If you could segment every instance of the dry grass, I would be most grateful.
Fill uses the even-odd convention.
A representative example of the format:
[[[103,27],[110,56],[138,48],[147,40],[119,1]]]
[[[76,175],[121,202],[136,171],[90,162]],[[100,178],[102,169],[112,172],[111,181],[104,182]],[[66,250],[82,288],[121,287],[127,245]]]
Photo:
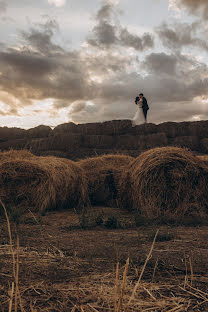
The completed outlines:
[[[83,170],[77,164],[70,160],[51,157],[33,157],[23,160],[17,159],[0,162],[0,196],[2,200],[9,208],[24,211],[29,208],[32,211],[42,211],[50,209],[71,208],[81,209],[84,205],[88,204],[87,185]]]
[[[53,311],[60,312],[68,311],[81,312],[105,312],[109,311],[120,312],[131,312],[135,311],[142,312],[180,312],[207,311],[208,305],[208,294],[206,290],[207,283],[206,276],[204,276],[204,281],[200,284],[201,275],[195,274],[191,259],[185,257],[184,266],[185,274],[178,275],[173,273],[159,279],[155,280],[155,273],[159,275],[160,270],[156,262],[151,278],[150,269],[147,265],[154,255],[154,248],[164,253],[166,251],[157,246],[156,239],[158,231],[155,236],[152,244],[145,249],[147,254],[144,258],[144,263],[135,267],[133,266],[132,259],[128,258],[125,264],[117,262],[115,269],[101,272],[96,272],[91,263],[87,263],[87,258],[81,258],[76,254],[69,256],[56,254],[55,250],[41,251],[38,245],[38,238],[36,248],[24,248],[13,242],[10,224],[7,217],[7,222],[9,237],[9,245],[0,245],[1,264],[3,269],[0,274],[1,279],[3,273],[4,280],[0,285],[0,293],[1,311],[49,312]],[[65,269],[62,279],[57,281],[58,273]],[[78,272],[88,265],[86,275]],[[31,279],[30,275],[28,271],[35,272],[36,279]],[[49,283],[47,279],[51,273],[49,272],[53,272],[54,276]],[[104,244],[103,248],[104,252],[106,247]],[[111,237],[117,233],[113,232]],[[100,261],[104,261],[104,259],[97,259]],[[24,273],[23,268],[25,268],[26,274]]]
[[[25,150],[16,150],[10,149],[12,150],[1,152],[0,153],[0,163],[5,161],[12,160],[21,160],[34,158],[37,157],[30,152],[31,151]]]
[[[117,199],[117,189],[118,181],[122,172],[126,167],[133,159],[132,157],[123,155],[106,155],[102,156],[89,158],[79,161],[78,164],[85,170],[88,181],[88,190],[92,205],[93,204],[108,204]]]
[[[153,218],[164,216],[177,216],[194,215],[202,216],[208,212],[208,170],[207,166],[190,152],[188,150],[174,147],[165,147],[163,148],[157,148],[149,150],[133,160],[124,173],[121,180],[120,189],[120,197],[121,205],[137,209],[144,215]]]
[[[197,158],[198,158],[204,162],[205,162],[206,165],[208,165],[208,155],[204,155],[202,156],[197,156]]]

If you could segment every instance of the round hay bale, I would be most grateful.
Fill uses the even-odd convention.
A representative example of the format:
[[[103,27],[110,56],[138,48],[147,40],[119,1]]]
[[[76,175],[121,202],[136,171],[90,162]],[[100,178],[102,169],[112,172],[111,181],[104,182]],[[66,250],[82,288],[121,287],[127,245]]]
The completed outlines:
[[[7,161],[0,163],[0,197],[6,206],[10,207],[13,209],[19,209],[23,212],[29,209],[35,212],[65,208],[74,208],[79,211],[82,208],[88,204],[87,184],[84,172],[75,162],[65,159],[50,157],[31,157],[31,159],[21,160],[19,159]]]
[[[81,167],[85,170],[88,182],[88,191],[91,203],[94,205],[98,205],[103,204],[110,205],[114,203],[117,199],[118,185],[118,181],[123,170],[133,159],[132,157],[124,155],[104,155],[97,157],[89,158],[82,160],[78,162]]]
[[[123,207],[134,209],[138,209],[142,215],[152,218],[164,216],[176,216],[196,215],[200,216],[208,212],[208,169],[205,164],[186,149],[174,147],[163,147],[149,150],[143,153],[133,161],[131,163],[123,174],[120,185],[120,201]]]
[[[15,150],[11,149],[8,151],[0,152],[0,162],[8,161],[10,160],[14,160],[21,159],[19,160],[30,159],[35,157],[37,157],[30,152],[31,151],[25,150]]]

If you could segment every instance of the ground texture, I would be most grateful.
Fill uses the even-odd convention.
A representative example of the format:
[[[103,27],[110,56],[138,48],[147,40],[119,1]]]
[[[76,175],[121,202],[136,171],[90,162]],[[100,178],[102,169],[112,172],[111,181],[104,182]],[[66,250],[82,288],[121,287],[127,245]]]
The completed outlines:
[[[175,312],[184,311],[208,311],[208,228],[204,226],[175,226],[148,224],[150,225],[135,224],[134,216],[128,212],[117,209],[101,207],[95,207],[89,214],[77,216],[73,211],[52,212],[44,216],[35,216],[30,213],[19,220],[19,225],[11,221],[14,259],[12,255],[6,220],[2,217],[0,223],[0,311],[78,311],[82,312],[95,311],[155,311]],[[159,228],[158,238],[153,246],[154,235]],[[18,249],[17,236],[20,240]]]

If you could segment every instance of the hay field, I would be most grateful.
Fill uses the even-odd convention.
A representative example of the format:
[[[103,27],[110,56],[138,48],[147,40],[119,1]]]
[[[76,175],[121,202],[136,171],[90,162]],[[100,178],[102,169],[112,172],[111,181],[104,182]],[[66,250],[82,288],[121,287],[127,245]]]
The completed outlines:
[[[101,208],[105,218],[113,214],[124,224],[132,223],[132,227],[110,229],[102,225],[95,227],[81,228],[77,214],[71,211],[51,212],[40,218],[35,214],[36,221],[30,214],[20,220],[19,224],[10,223],[12,234],[12,250],[10,243],[6,221],[1,220],[0,225],[0,299],[2,312],[9,311],[9,304],[13,307],[12,311],[22,311],[32,312],[37,311],[49,312],[54,311],[62,312],[69,311],[83,312],[134,311],[168,312],[173,311],[207,311],[208,307],[208,274],[207,254],[208,246],[207,239],[208,231],[207,226],[194,227],[190,226],[146,225],[136,227],[133,223],[132,213],[115,208],[95,207],[94,211],[95,215]],[[157,229],[159,229],[158,239],[153,245],[153,240]],[[15,264],[13,268],[13,259]]]
[[[26,213],[12,214],[6,219],[4,215],[11,207],[0,205],[0,311],[43,312],[105,312],[109,311],[116,312],[179,312],[208,311],[208,266],[207,262],[208,250],[208,219],[206,215],[194,214],[184,213],[185,219],[180,214],[163,214],[161,219],[157,213],[143,214],[137,209],[122,209],[118,207],[95,206],[76,212],[72,209],[57,211],[46,211],[40,208],[45,199],[51,208],[51,198],[55,198],[54,205],[62,206],[71,195],[68,185],[74,185],[72,201],[82,199],[82,204],[88,202],[86,172],[76,163],[51,157],[36,157],[26,153],[24,159],[4,157],[0,161],[1,194],[15,194],[12,198],[13,208],[18,206],[18,195],[27,194],[19,204],[32,209],[25,209]],[[203,182],[206,177],[206,164],[187,151],[175,150],[166,149],[166,162],[164,162],[164,150],[159,149],[140,156],[140,160],[123,158],[124,166],[118,165],[118,159],[112,158],[115,163],[115,171],[111,171],[118,180],[116,187],[125,173],[125,168],[130,168],[127,178],[132,175],[145,193],[145,183],[138,183],[140,177],[138,169],[144,162],[142,180],[157,182],[153,187],[167,187],[162,182],[169,172],[181,182],[181,172],[185,172],[191,194],[196,191],[200,195],[207,190]],[[100,181],[100,173],[103,169],[97,159],[89,164],[88,177]],[[125,188],[119,190],[118,196],[128,194],[129,186],[135,191],[130,200],[138,201],[138,190],[135,185],[126,180]],[[187,184],[179,186],[186,196],[181,198],[187,199]],[[82,198],[80,192],[84,187],[86,191]],[[156,167],[154,180],[151,170]],[[18,181],[21,187],[14,188]],[[157,180],[160,173],[162,180]],[[96,164],[92,171],[92,163]],[[12,203],[8,197],[7,203]],[[169,184],[173,189],[174,184]]]

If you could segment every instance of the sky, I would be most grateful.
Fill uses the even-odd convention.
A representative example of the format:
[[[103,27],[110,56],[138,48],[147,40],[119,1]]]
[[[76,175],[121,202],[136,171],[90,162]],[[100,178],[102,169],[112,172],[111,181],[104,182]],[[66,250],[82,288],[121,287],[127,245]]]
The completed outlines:
[[[20,0],[0,0],[0,126],[30,128],[43,124],[53,127],[66,122],[82,123],[97,122],[119,119],[132,119],[136,111],[134,100],[139,93],[143,92],[149,103],[148,121],[156,124],[168,121],[196,121],[208,119],[208,9],[208,0]]]

